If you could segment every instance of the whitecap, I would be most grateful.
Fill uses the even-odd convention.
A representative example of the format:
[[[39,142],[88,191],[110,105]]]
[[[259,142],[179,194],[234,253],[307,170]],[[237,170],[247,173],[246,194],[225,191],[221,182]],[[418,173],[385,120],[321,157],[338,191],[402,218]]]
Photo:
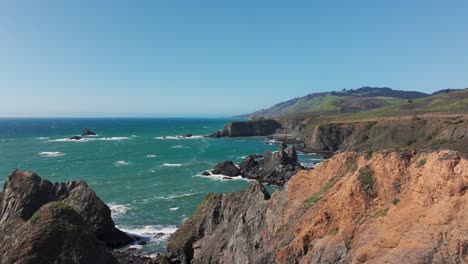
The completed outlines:
[[[69,138],[62,138],[58,139],[48,140],[50,142],[80,142],[99,141],[117,141],[128,140],[132,138],[126,137],[99,137],[101,138],[93,137],[95,138],[82,137],[81,139],[77,140]]]
[[[118,226],[116,227],[125,232],[129,235],[136,238],[138,241],[155,242],[167,240],[171,234],[175,232],[178,229],[174,226],[170,225],[166,226],[158,225],[147,225],[143,226]],[[133,247],[138,247],[136,242]]]
[[[200,139],[205,137],[202,135],[194,135],[190,137],[186,137],[181,135],[179,136],[162,136],[154,137],[154,139],[161,140],[176,140],[193,139]]]
[[[130,165],[131,163],[127,161],[123,160],[120,160],[113,163],[115,164],[113,165],[117,166],[121,166]]]
[[[172,146],[169,148],[178,149],[189,148],[187,146],[181,145],[174,145],[176,146]]]
[[[158,199],[169,200],[181,198],[194,196],[202,194],[201,192],[198,192],[194,193],[187,193],[174,195],[164,196],[156,196],[153,198]]]
[[[253,181],[253,180],[239,176],[231,176],[220,174],[212,174],[211,172],[207,171],[211,175],[203,175],[200,173],[194,176],[197,177],[207,178],[209,179],[223,181],[241,180],[248,181]],[[238,166],[237,164],[236,166]]]
[[[183,166],[183,164],[169,163],[164,163],[159,166],[166,167],[179,167]]]
[[[56,157],[65,155],[65,153],[59,152],[41,152],[37,154],[44,157]]]
[[[148,154],[150,155],[146,155],[145,157],[150,158],[155,158],[158,156],[154,154]]]
[[[46,140],[50,138],[48,137],[38,137],[35,139],[42,140]]]
[[[180,208],[178,207],[172,207],[174,208],[169,208],[169,210],[174,211],[178,210]]]
[[[126,205],[122,205],[113,203],[109,203],[108,205],[111,211],[111,215],[113,218],[116,217],[120,216],[126,213],[126,212],[131,209]]]

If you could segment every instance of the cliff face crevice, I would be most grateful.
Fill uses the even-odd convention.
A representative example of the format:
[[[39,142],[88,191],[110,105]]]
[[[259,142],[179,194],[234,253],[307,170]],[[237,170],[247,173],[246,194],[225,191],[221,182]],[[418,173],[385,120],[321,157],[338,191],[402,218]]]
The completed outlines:
[[[390,120],[356,121],[354,122],[334,122],[318,125],[309,133],[304,133],[303,136],[306,148],[310,150],[323,151],[351,150],[358,151],[396,147],[404,148],[413,147],[420,149],[451,149],[466,153],[468,148],[468,121],[467,117],[461,116],[457,118],[417,118],[419,117]]]
[[[311,171],[301,171],[286,184],[284,190],[275,191],[269,200],[258,183],[254,183],[246,190],[235,193],[219,195],[211,194],[202,204],[195,215],[186,222],[169,240],[168,250],[172,253],[173,260],[191,261],[195,263],[401,263],[462,263],[468,261],[468,222],[468,197],[466,193],[468,186],[468,161],[455,151],[419,152],[407,150],[399,152],[383,150],[375,153],[344,152],[336,155]],[[192,249],[193,254],[188,257],[178,250],[180,243]]]

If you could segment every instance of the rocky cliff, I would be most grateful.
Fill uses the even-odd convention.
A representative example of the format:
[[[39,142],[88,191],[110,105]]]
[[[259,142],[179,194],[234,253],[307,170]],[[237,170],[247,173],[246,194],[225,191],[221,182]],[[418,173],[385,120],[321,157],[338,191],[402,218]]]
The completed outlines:
[[[355,150],[359,151],[395,147],[403,148],[410,147],[421,149],[451,149],[459,151],[463,153],[468,153],[468,116],[462,115],[450,117],[432,117],[428,116],[424,117],[406,117],[375,119],[358,121],[339,121],[316,125],[313,129],[303,133],[305,147],[310,151],[325,151],[348,150]]]
[[[238,137],[261,136],[267,136],[275,133],[277,129],[281,128],[281,124],[275,120],[271,119],[264,119],[260,120],[240,121],[233,122],[229,122],[222,130],[212,134],[208,137]]]
[[[468,197],[466,193],[468,186],[468,160],[453,151],[419,152],[408,150],[400,152],[392,151],[368,152],[364,153],[348,152],[338,154],[311,171],[301,171],[288,182],[283,190],[276,190],[271,198],[261,184],[254,182],[247,190],[226,194],[208,194],[193,216],[186,221],[168,240],[168,249],[171,260],[186,263],[387,263],[463,263],[468,261]]]

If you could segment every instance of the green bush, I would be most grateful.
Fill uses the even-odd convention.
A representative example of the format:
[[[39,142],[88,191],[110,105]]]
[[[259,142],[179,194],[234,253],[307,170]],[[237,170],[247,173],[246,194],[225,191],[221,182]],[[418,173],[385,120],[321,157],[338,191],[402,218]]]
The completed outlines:
[[[423,159],[419,160],[417,166],[417,167],[421,167],[425,165],[427,161],[424,157]]]
[[[397,204],[401,201],[397,198],[395,198],[391,201],[392,203],[392,204],[396,205]]]
[[[358,179],[360,181],[361,187],[371,198],[375,198],[377,195],[374,189],[375,180],[373,174],[372,168],[368,165],[359,170],[359,174]]]

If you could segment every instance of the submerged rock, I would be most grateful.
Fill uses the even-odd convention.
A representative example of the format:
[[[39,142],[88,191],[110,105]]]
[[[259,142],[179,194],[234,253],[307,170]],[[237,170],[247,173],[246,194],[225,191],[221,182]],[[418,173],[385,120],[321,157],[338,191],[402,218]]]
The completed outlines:
[[[84,128],[82,132],[81,136],[86,136],[95,135],[97,134],[87,128]]]
[[[68,139],[75,140],[80,140],[83,138],[79,136],[73,136]]]
[[[211,174],[209,172],[205,171],[200,174],[203,176],[210,176]]]
[[[185,137],[188,138],[192,137],[193,136],[190,132],[189,134],[186,134]]]

